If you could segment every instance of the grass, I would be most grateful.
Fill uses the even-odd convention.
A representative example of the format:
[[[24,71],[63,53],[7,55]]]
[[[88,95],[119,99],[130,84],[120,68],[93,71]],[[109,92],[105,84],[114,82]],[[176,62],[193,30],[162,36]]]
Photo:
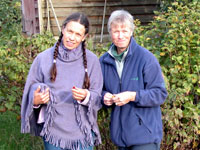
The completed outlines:
[[[21,122],[18,115],[15,113],[11,111],[8,111],[4,112],[0,112],[0,150],[43,150],[44,148],[42,139],[39,137],[32,136],[29,134],[22,134],[20,131],[20,126]],[[104,117],[100,117],[99,121],[99,125],[103,143],[97,147],[95,147],[95,150],[112,150],[116,149],[110,140],[109,136],[108,123],[109,122],[106,118],[109,116],[102,115],[103,111],[100,112],[100,114]]]
[[[0,113],[0,150],[43,150],[43,143],[40,137],[35,137],[28,134],[21,134],[20,131],[20,123],[21,123],[19,119],[17,119],[18,117],[18,115],[13,112],[9,111],[7,111],[3,113]]]

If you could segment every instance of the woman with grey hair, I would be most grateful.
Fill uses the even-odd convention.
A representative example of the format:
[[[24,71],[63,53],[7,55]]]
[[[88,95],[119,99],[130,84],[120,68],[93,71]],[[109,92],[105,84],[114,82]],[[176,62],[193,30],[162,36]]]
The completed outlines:
[[[163,104],[167,96],[167,92],[159,63],[153,54],[146,49],[137,44],[132,36],[134,28],[133,19],[132,15],[128,12],[124,10],[117,10],[112,13],[108,21],[108,30],[111,37],[112,43],[108,51],[104,55],[100,57],[100,61],[103,74],[104,82],[102,95],[104,106],[112,108],[110,129],[111,139],[118,148],[120,150],[159,150],[162,137],[162,125],[160,104]]]

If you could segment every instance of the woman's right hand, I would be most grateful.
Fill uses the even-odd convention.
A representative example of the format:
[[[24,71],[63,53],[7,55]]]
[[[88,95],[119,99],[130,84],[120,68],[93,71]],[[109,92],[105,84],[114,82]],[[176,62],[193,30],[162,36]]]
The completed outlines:
[[[42,93],[41,90],[40,86],[35,90],[34,95],[34,102],[33,100],[34,106],[37,106],[41,104],[45,104],[48,103],[49,99],[50,99],[49,92],[49,88],[45,89]]]
[[[113,94],[107,92],[104,96],[104,104],[108,106],[110,106],[114,103],[113,98],[114,97]]]

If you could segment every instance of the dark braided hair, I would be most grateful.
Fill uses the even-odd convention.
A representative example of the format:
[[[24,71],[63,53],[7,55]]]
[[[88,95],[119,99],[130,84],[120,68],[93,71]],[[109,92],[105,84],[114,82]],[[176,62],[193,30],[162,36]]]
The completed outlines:
[[[61,31],[61,34],[56,44],[53,57],[53,65],[50,72],[51,78],[50,77],[51,82],[54,82],[56,78],[57,72],[56,63],[56,59],[58,55],[58,48],[61,42],[63,35]]]
[[[62,26],[62,28],[65,28],[67,24],[71,21],[75,21],[78,22],[85,27],[85,36],[89,31],[89,21],[88,19],[84,14],[80,13],[74,13],[72,14],[68,17],[67,17]],[[56,79],[57,72],[56,65],[56,59],[58,55],[58,48],[62,40],[63,35],[61,31],[61,34],[56,44],[55,51],[54,49],[53,61],[53,65],[50,72],[51,78],[51,82],[54,82]],[[83,62],[85,70],[85,74],[84,81],[82,88],[84,88],[88,89],[90,86],[90,82],[88,74],[87,66],[86,49],[85,39],[82,43],[83,58]]]
[[[89,89],[90,85],[90,82],[87,69],[87,61],[86,54],[86,50],[85,46],[86,48],[85,39],[82,43],[83,57],[83,62],[85,70],[85,76],[84,80],[83,89]]]

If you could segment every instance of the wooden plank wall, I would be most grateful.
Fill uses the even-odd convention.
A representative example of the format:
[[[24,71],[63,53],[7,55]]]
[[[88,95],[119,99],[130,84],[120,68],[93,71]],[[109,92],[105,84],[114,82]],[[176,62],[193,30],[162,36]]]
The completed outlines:
[[[85,13],[88,17],[90,21],[90,36],[93,37],[96,42],[99,42],[102,26],[103,13],[105,0],[52,0],[53,6],[55,10],[59,24],[62,25],[62,23],[68,15],[74,12],[81,12]],[[150,22],[154,16],[153,11],[159,9],[159,0],[107,0],[106,12],[105,17],[104,31],[103,33],[104,35],[103,42],[107,42],[109,38],[108,39],[107,25],[107,21],[112,11],[119,9],[123,9],[128,11],[133,15],[135,19],[139,19],[142,23],[142,24],[146,24]],[[55,36],[58,36],[60,33],[58,29],[54,15],[51,8],[49,3],[50,26],[51,31],[52,31]],[[42,2],[42,7],[41,5],[43,24],[44,30],[47,30],[47,18],[48,14],[47,7],[47,0],[41,0]]]
[[[28,35],[32,35],[36,33],[39,33],[39,29],[38,14],[37,4],[37,0],[22,0],[22,21],[23,27],[22,31],[26,34]]]

